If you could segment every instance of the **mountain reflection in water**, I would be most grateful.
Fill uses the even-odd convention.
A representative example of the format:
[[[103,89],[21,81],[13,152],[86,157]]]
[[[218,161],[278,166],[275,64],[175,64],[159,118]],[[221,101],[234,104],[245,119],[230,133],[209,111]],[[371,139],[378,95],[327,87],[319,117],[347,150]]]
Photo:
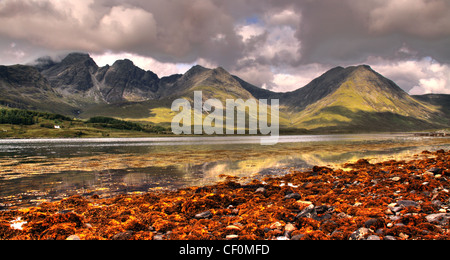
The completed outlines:
[[[96,194],[102,197],[108,197],[126,193],[156,191],[162,189],[176,189],[191,186],[204,186],[224,180],[224,175],[248,179],[261,178],[268,175],[284,175],[293,170],[310,170],[314,165],[334,167],[339,167],[344,163],[366,158],[374,162],[392,159],[407,159],[425,150],[450,149],[450,138],[417,137],[407,134],[376,134],[370,135],[280,136],[280,143],[273,146],[260,146],[260,137],[211,137],[96,139],[0,140],[0,209],[35,205],[41,202],[57,200],[74,195],[90,196]]]

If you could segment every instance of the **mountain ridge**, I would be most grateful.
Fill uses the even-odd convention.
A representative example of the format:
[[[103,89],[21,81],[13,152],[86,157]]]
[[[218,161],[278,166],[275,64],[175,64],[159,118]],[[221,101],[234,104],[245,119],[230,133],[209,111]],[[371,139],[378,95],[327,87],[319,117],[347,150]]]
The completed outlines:
[[[375,122],[383,122],[387,118],[391,118],[392,123],[390,129],[396,131],[403,129],[419,130],[423,128],[433,127],[431,123],[426,123],[431,119],[435,122],[439,122],[439,118],[444,115],[433,106],[417,100],[413,98],[399,87],[392,81],[375,72],[370,66],[364,65],[360,66],[346,68],[343,72],[347,76],[334,86],[331,91],[320,98],[320,102],[314,101],[299,113],[298,119],[294,125],[315,129],[324,127],[335,128],[340,126],[346,124],[348,128],[353,128],[357,129],[361,125],[370,123],[365,118],[370,118]],[[382,128],[389,129],[388,124]],[[376,128],[379,126],[370,124],[368,124]]]
[[[44,57],[37,60],[33,66],[22,65],[8,66],[0,66],[0,105],[54,112],[85,118],[91,116],[110,116],[140,121],[156,121],[167,124],[172,114],[170,110],[171,101],[180,98],[192,99],[194,91],[202,91],[205,99],[216,98],[224,102],[227,99],[279,99],[281,107],[281,123],[283,127],[312,130],[317,129],[335,131],[341,129],[363,131],[397,131],[403,129],[416,130],[448,127],[450,120],[447,115],[448,107],[439,103],[446,102],[446,97],[430,99],[423,97],[412,97],[393,82],[375,71],[368,65],[333,68],[301,88],[287,93],[277,93],[257,87],[228,72],[223,68],[208,69],[198,65],[193,67],[182,75],[173,75],[161,78],[151,71],[143,70],[127,59],[117,61],[113,64],[99,67],[88,53],[71,53],[59,62]],[[365,120],[370,117],[374,122]]]

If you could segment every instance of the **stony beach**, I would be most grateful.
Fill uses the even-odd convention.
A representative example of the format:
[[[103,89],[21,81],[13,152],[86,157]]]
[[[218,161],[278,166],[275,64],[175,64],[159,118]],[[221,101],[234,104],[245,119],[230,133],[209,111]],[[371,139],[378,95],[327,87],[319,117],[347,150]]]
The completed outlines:
[[[103,199],[96,195],[89,197],[74,196],[54,203],[45,202],[36,207],[0,211],[0,240],[231,240],[450,240],[450,151],[441,150],[434,152],[425,151],[409,161],[389,161],[373,164],[364,158],[355,163],[343,165],[341,170],[317,166],[306,172],[294,172],[279,178],[268,177],[262,180],[244,181],[229,176],[225,182],[211,186],[186,188],[171,192],[165,191],[136,195],[121,195],[113,198]]]

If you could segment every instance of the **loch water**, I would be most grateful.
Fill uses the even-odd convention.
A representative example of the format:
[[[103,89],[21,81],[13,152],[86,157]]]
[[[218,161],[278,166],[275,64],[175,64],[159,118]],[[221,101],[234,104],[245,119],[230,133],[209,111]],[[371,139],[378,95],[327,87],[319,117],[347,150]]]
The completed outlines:
[[[175,189],[213,184],[229,176],[239,177],[242,181],[287,174],[295,170],[306,171],[316,165],[334,167],[340,167],[345,163],[365,158],[373,162],[389,160],[408,160],[425,150],[433,151],[450,149],[450,138],[434,137],[418,137],[412,134],[364,134],[360,135],[333,135],[281,136],[278,144],[271,146],[262,146],[260,137],[237,136],[233,137],[172,137],[150,138],[72,139],[17,139],[0,140],[0,210],[37,205],[41,202],[59,200],[73,195],[109,197],[124,194]]]

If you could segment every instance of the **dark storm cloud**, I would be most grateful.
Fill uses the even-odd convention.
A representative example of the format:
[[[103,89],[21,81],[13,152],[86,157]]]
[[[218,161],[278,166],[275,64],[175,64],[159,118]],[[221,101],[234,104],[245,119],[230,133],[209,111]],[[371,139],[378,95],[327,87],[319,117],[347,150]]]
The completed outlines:
[[[291,0],[136,0],[127,1],[123,0],[1,0],[0,5],[0,47],[2,51],[1,62],[12,60],[22,61],[35,56],[33,49],[39,52],[46,50],[50,53],[75,50],[88,52],[98,55],[105,53],[129,53],[158,60],[162,62],[190,64],[200,62],[221,66],[256,84],[275,88],[281,86],[277,80],[289,78],[292,83],[305,81],[302,69],[308,75],[317,75],[310,69],[324,70],[339,65],[350,65],[363,63],[376,58],[379,66],[395,66],[403,61],[414,61],[425,66],[428,59],[446,66],[450,61],[450,2],[446,0]],[[410,82],[406,80],[407,75],[398,70],[395,75],[406,84],[405,89],[420,87],[424,78]],[[450,82],[443,85],[450,90]]]
[[[307,1],[301,6],[304,22],[298,33],[298,37],[303,43],[304,63],[315,62],[348,63],[362,62],[371,56],[391,57],[405,43],[417,49],[420,55],[425,56],[432,55],[436,58],[446,62],[450,62],[450,48],[445,48],[450,42],[450,2],[445,0],[404,0],[390,1],[368,0],[362,1],[348,0],[342,1],[323,0],[319,1]]]

